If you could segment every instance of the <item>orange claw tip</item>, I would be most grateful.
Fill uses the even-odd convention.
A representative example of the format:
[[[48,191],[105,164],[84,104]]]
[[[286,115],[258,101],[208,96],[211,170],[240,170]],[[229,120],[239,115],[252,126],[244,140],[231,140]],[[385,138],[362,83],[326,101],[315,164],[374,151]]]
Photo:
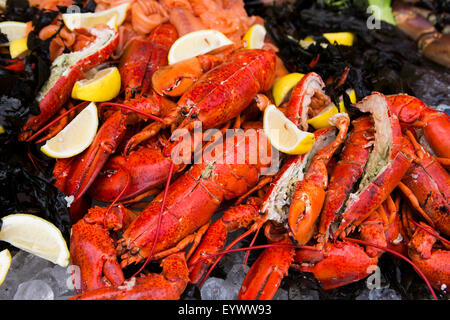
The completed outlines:
[[[283,247],[270,247],[264,250],[249,270],[242,284],[238,297],[239,300],[268,300],[272,299],[280,285],[281,281],[288,273],[289,268],[293,260],[295,251],[293,247],[289,246]],[[276,243],[279,244],[290,244],[284,241]]]

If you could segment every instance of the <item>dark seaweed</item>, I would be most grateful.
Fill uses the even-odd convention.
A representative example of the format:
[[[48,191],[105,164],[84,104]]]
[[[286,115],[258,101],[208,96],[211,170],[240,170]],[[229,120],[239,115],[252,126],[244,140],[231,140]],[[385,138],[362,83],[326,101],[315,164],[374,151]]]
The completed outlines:
[[[420,66],[424,65],[424,59],[417,51],[415,43],[407,38],[402,32],[395,27],[382,21],[379,29],[368,29],[366,22],[369,17],[360,1],[339,1],[340,5],[339,10],[331,5],[325,7],[312,0],[298,0],[293,3],[288,3],[278,6],[262,6],[254,1],[247,3],[247,9],[250,14],[263,16],[270,37],[280,50],[279,54],[289,71],[305,73],[313,71],[318,73],[328,83],[326,91],[336,103],[338,98],[347,88],[354,88],[359,99],[375,91],[390,94],[402,92],[415,95],[406,74],[411,66]],[[356,34],[356,44],[350,47],[335,45],[329,45],[324,49],[321,44],[330,44],[321,34],[327,32],[337,32],[348,31]],[[316,44],[304,49],[298,44],[298,40],[304,39],[308,35],[316,39]],[[336,89],[336,85],[346,68],[350,68],[347,79],[343,85]],[[311,63],[314,59],[318,59],[317,63],[311,68]]]
[[[35,30],[29,34],[27,43],[30,53],[23,61],[24,66],[23,71],[13,71],[5,68],[20,61],[19,59],[11,60],[9,55],[0,55],[0,124],[5,131],[0,136],[0,217],[7,215],[21,212],[37,215],[55,224],[61,231],[64,237],[68,240],[70,231],[71,221],[64,194],[52,185],[52,179],[51,171],[55,161],[44,156],[34,144],[26,144],[18,141],[18,134],[30,115],[39,113],[39,108],[35,97],[50,74],[49,46],[51,39],[44,41],[40,40],[38,36],[40,30],[51,23],[59,13],[57,11],[41,10],[35,7],[30,7],[28,1],[7,1],[6,10],[0,18],[1,20],[32,21]]]

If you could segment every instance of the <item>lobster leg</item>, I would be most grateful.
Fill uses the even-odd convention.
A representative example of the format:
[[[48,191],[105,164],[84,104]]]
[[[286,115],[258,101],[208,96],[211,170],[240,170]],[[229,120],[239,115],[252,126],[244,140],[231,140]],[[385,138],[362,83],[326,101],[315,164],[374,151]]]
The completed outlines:
[[[189,261],[188,265],[190,272],[191,283],[197,283],[201,280],[208,268],[217,258],[214,254],[219,253],[224,247],[229,233],[241,228],[246,228],[260,217],[258,205],[253,204],[243,204],[227,209],[222,217],[214,222],[210,227],[204,236],[200,244]],[[213,255],[210,257],[207,255]]]
[[[134,277],[126,281],[121,285],[101,288],[77,295],[71,298],[71,300],[175,300],[179,299],[189,282],[188,271],[185,259],[184,254],[179,252],[163,259],[161,264],[162,270],[162,274],[150,274],[137,278]]]
[[[416,150],[417,158],[412,164],[410,168],[402,180],[403,184],[399,184],[399,188],[410,200],[415,209],[420,212],[429,223],[434,225],[442,232],[447,235],[450,235],[450,206],[448,200],[450,196],[450,176],[446,170],[422,147],[417,143],[409,130],[407,133]]]

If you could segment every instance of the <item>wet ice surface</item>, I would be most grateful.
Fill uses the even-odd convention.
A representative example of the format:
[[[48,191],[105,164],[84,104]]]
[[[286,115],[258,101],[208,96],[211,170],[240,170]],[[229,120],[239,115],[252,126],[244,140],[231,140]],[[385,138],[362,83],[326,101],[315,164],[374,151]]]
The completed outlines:
[[[66,299],[71,296],[75,295],[75,291],[72,289],[71,282],[70,268],[65,268],[23,251],[19,251],[12,259],[11,266],[4,282],[0,287],[0,300],[55,300]]]

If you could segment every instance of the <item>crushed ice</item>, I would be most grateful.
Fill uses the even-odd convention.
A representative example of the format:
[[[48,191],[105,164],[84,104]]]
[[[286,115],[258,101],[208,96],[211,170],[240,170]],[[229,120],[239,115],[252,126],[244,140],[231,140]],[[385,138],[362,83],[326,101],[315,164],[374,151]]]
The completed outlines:
[[[76,294],[71,283],[71,278],[70,267],[64,268],[53,263],[24,251],[19,251],[12,259],[10,268],[4,282],[0,287],[0,300],[64,300]]]

